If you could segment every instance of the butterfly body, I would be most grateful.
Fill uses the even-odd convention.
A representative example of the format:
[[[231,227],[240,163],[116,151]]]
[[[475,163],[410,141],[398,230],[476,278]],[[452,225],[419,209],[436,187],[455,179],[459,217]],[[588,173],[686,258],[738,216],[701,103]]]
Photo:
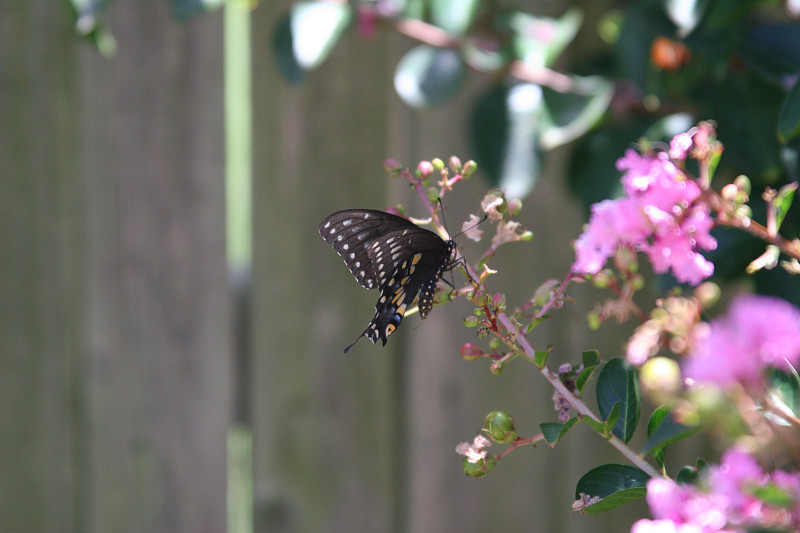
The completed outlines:
[[[331,214],[320,223],[319,232],[323,239],[332,245],[343,259],[358,283],[368,289],[380,289],[380,294],[372,321],[356,341],[366,335],[374,344],[380,339],[385,346],[389,335],[397,329],[407,309],[419,294],[418,304],[421,318],[427,318],[433,306],[433,299],[438,281],[443,273],[454,266],[455,243],[451,240],[446,241],[433,232],[418,226],[406,219],[386,212],[367,209],[350,209]]]

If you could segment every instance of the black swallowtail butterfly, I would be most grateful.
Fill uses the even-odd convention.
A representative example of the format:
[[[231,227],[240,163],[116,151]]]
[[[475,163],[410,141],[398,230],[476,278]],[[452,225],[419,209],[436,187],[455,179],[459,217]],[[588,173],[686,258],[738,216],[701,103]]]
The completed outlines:
[[[435,233],[416,225],[405,218],[381,211],[366,209],[348,209],[331,214],[320,223],[319,232],[323,239],[328,242],[343,259],[358,283],[368,289],[380,288],[380,296],[376,305],[375,316],[361,335],[343,351],[348,351],[361,337],[366,336],[375,344],[380,338],[384,346],[389,335],[397,329],[407,309],[419,292],[419,312],[422,319],[428,318],[433,306],[433,299],[437,283],[443,272],[454,267],[458,263],[454,258],[456,245],[453,240],[444,240]]]

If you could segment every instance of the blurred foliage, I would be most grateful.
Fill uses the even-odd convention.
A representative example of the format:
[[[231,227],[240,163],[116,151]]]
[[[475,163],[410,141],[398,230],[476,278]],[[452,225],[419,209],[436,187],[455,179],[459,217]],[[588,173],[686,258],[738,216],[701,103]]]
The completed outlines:
[[[555,17],[529,11],[528,4],[482,0],[366,0],[341,2],[321,1],[294,2],[272,30],[272,49],[279,70],[290,83],[298,84],[327,59],[343,36],[356,31],[367,42],[378,31],[395,31],[416,42],[395,66],[394,85],[401,100],[421,113],[454,97],[469,76],[484,76],[488,87],[476,98],[466,123],[477,161],[492,186],[501,186],[510,197],[524,197],[533,190],[548,151],[570,143],[569,187],[588,211],[592,203],[619,193],[619,173],[613,163],[641,137],[663,142],[702,120],[714,120],[725,151],[713,185],[720,187],[742,173],[753,182],[755,216],[758,221],[758,195],[767,186],[777,188],[796,179],[800,171],[800,88],[796,87],[800,65],[800,29],[796,2],[772,0],[645,0],[606,2],[606,11],[588,24],[575,1],[550,2],[548,9],[562,12]],[[759,254],[759,245],[743,234],[719,231],[720,247],[710,258],[718,266],[717,277],[739,275],[738,263],[746,264]],[[102,23],[103,12],[115,3],[110,0],[70,0],[78,31],[92,39],[103,52],[113,51],[113,39]],[[754,279],[762,291],[800,294],[799,281],[776,280],[780,273],[761,272]],[[169,0],[175,17],[186,18],[218,5],[221,0]],[[797,207],[788,211],[781,233],[792,238],[798,233]],[[576,37],[593,40],[577,54],[569,54]]]

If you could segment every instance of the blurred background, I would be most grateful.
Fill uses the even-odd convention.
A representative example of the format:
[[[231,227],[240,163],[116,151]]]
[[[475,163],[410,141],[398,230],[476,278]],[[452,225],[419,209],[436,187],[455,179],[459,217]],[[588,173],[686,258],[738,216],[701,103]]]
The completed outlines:
[[[726,151],[719,171],[722,181],[747,172],[757,192],[795,179],[797,160],[791,118],[800,59],[796,4],[773,1],[697,1],[368,2],[327,6],[283,0],[251,2],[154,1],[150,2],[8,0],[0,8],[0,532],[340,532],[625,531],[647,511],[641,501],[596,517],[571,512],[575,484],[583,473],[602,462],[625,462],[598,435],[579,424],[557,447],[518,448],[484,479],[466,478],[454,447],[474,437],[488,411],[506,409],[515,417],[522,435],[538,434],[540,422],[555,421],[550,389],[534,368],[518,360],[494,377],[485,361],[463,362],[460,345],[478,340],[461,322],[473,309],[465,300],[437,307],[425,322],[409,316],[384,349],[362,340],[348,355],[341,352],[370,321],[377,294],[359,288],[338,256],[317,234],[318,221],[340,208],[405,206],[410,216],[426,216],[407,183],[387,179],[382,161],[391,157],[412,168],[422,159],[458,157],[477,161],[479,172],[445,197],[446,219],[452,231],[476,211],[486,189],[498,185],[525,203],[519,220],[536,235],[532,242],[506,245],[489,264],[500,272],[489,285],[508,294],[510,307],[523,304],[548,278],[564,279],[591,202],[613,196],[619,177],[613,162],[642,135],[664,140],[703,119],[715,119]],[[619,355],[635,323],[589,331],[584,316],[605,296],[584,284],[568,291],[574,301],[529,338],[536,349],[555,345],[550,362],[580,362],[581,351],[597,348],[605,359]],[[777,270],[742,281],[738,273],[761,252],[753,240],[722,232],[716,257],[718,281],[796,299],[800,290]],[[684,444],[671,459],[670,470],[695,462],[696,445]],[[460,239],[459,247],[468,260],[477,258],[487,246]],[[674,281],[651,277],[653,295]],[[302,8],[311,9],[321,29],[304,22]],[[783,225],[796,233],[796,212]]]

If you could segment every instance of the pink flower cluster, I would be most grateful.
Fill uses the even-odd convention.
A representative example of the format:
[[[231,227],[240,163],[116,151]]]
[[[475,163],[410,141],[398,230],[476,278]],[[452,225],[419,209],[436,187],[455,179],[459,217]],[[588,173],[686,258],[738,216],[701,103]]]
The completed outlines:
[[[700,486],[679,485],[663,478],[652,478],[647,485],[647,500],[655,520],[641,519],[632,526],[632,533],[708,533],[743,532],[752,528],[774,531],[796,531],[800,524],[800,475],[777,470],[771,473],[764,472],[753,457],[742,450],[732,449],[723,454],[721,465],[710,467]]]
[[[595,204],[587,228],[575,243],[576,259],[573,269],[576,273],[595,274],[601,270],[609,257],[621,246],[628,246],[647,254],[656,273],[671,272],[679,282],[696,285],[713,273],[714,265],[705,259],[697,250],[715,250],[717,242],[709,233],[714,223],[709,207],[699,199],[702,191],[700,186],[677,168],[672,159],[684,159],[691,145],[691,135],[681,134],[673,139],[669,153],[661,152],[642,154],[630,149],[617,163],[617,168],[624,172],[622,180],[625,196],[615,200],[608,200]]]
[[[763,377],[763,371],[767,366],[787,370],[789,365],[797,369],[800,359],[800,309],[789,303],[778,298],[755,295],[742,295],[733,301],[726,315],[713,321],[706,327],[695,328],[692,352],[684,365],[683,375],[697,382],[709,382],[724,386],[736,383],[758,383]]]

